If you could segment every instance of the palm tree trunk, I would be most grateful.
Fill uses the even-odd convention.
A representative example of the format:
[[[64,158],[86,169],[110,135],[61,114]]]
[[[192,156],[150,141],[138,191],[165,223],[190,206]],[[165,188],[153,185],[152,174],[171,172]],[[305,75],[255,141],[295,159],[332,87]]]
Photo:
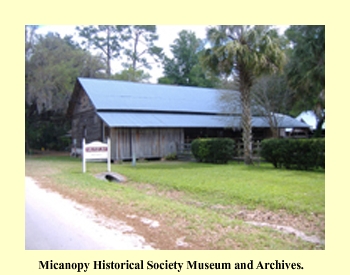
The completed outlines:
[[[245,68],[244,63],[239,62],[238,66],[239,76],[239,88],[241,100],[242,116],[241,121],[241,125],[243,130],[242,137],[244,149],[244,161],[247,166],[253,164],[252,155],[252,143],[251,138],[252,140],[251,111],[251,94],[252,80],[252,76],[250,72]]]
[[[250,95],[250,91],[247,87],[242,88],[241,93],[242,115],[241,123],[243,131],[242,136],[244,148],[244,161],[246,165],[250,165],[253,164],[252,155],[252,144],[251,140],[252,136],[251,129],[252,129],[251,124]]]

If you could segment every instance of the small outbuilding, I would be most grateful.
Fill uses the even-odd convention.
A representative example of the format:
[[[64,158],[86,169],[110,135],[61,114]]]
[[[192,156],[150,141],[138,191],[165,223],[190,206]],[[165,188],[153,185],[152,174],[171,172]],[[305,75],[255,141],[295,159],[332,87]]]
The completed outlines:
[[[295,119],[304,123],[308,125],[309,127],[308,129],[304,128],[298,129],[299,128],[290,129],[286,129],[287,135],[293,137],[305,137],[312,136],[315,132],[317,127],[318,121],[318,119],[314,111],[310,110],[306,111],[304,111],[299,114]],[[325,137],[325,122],[323,121],[322,125],[321,136]],[[323,110],[323,115],[325,114],[325,110]]]
[[[230,137],[236,139],[241,139],[241,119],[239,102],[237,102],[233,113],[224,112],[220,106],[219,99],[222,91],[215,89],[192,87],[150,84],[100,79],[78,78],[76,82],[68,108],[68,114],[72,121],[72,128],[71,133],[74,147],[77,152],[81,151],[82,138],[86,138],[86,142],[97,140],[105,142],[108,136],[111,140],[111,159],[116,160],[122,160],[131,159],[134,153],[137,158],[161,158],[173,153],[176,153],[180,146],[199,137]],[[253,137],[259,140],[270,136],[270,128],[266,118],[259,116],[252,116]],[[308,128],[309,126],[288,116],[283,115],[279,126],[282,132],[285,128]]]

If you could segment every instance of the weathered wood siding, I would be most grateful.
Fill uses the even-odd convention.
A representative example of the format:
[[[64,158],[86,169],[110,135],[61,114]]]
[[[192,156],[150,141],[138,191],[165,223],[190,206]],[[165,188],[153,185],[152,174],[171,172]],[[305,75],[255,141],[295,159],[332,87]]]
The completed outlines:
[[[183,129],[171,129],[149,128],[113,128],[111,131],[112,159],[119,160],[131,159],[134,151],[136,158],[160,158],[170,154],[175,153],[178,145],[184,142],[184,138]]]
[[[113,128],[110,130],[111,136],[111,157],[112,159],[117,160],[130,159],[131,157],[131,129],[125,128],[116,129],[118,128]]]
[[[72,122],[72,139],[75,139],[77,143],[77,147],[79,148],[81,147],[82,139],[85,137],[87,143],[97,140],[102,140],[102,131],[103,123],[96,113],[94,108],[90,100],[84,91],[81,89],[79,92],[79,96],[73,113]]]

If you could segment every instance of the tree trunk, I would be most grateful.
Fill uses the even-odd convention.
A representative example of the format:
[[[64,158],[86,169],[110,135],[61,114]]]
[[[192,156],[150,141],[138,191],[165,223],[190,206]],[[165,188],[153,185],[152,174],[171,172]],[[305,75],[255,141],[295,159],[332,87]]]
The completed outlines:
[[[313,136],[314,138],[318,138],[322,137],[322,127],[325,120],[325,115],[323,118],[322,116],[319,120],[318,118],[316,129]]]
[[[107,31],[107,60],[106,58],[107,62],[107,70],[106,72],[108,77],[112,76],[111,75],[111,47],[110,42],[111,44],[110,33],[110,29],[108,26]]]
[[[279,138],[279,134],[278,121],[277,114],[273,114],[272,111],[269,115],[268,113],[269,118],[269,122],[270,128],[272,135],[273,138]]]
[[[107,66],[106,73],[109,78],[111,75],[111,67],[110,62],[111,64],[110,57],[107,57]]]
[[[139,38],[139,34],[140,36],[139,32],[136,31],[135,33],[134,46],[132,56],[132,67],[134,75],[136,71],[137,54],[137,49]]]
[[[252,155],[252,144],[251,139],[252,135],[251,132],[252,128],[251,125],[250,94],[250,90],[243,86],[240,92],[241,94],[242,116],[241,123],[243,131],[242,136],[244,148],[244,161],[246,165],[250,165],[253,164]]]

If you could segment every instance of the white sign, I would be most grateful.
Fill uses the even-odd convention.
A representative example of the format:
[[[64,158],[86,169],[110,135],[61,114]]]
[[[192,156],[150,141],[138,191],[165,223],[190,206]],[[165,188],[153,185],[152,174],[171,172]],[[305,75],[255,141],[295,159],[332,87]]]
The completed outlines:
[[[90,143],[86,144],[85,143],[85,139],[83,139],[82,148],[83,169],[83,173],[87,172],[86,171],[86,160],[98,160],[107,159],[107,169],[109,173],[110,171],[110,165],[111,161],[110,154],[110,140],[108,137],[107,142],[108,143],[103,143],[98,141],[94,141]]]

